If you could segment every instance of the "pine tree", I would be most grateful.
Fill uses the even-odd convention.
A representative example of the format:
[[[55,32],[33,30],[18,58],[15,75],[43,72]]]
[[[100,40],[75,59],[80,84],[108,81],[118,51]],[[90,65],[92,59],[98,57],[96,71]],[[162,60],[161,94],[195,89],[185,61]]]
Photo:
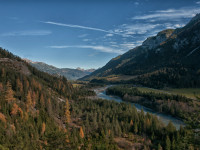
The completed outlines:
[[[31,91],[29,90],[27,95],[26,98],[26,108],[28,112],[29,108],[33,107],[32,106],[32,100],[31,95]]]
[[[68,99],[66,99],[65,110],[65,117],[66,121],[65,119],[66,126],[67,128],[71,120],[70,115],[70,109],[69,111],[70,107]]]
[[[171,142],[168,136],[166,137],[165,150],[171,150]]]
[[[168,132],[173,133],[175,130],[176,132],[176,129],[172,122],[170,121],[167,126],[166,128]]]
[[[176,145],[174,137],[172,139],[171,148],[172,150],[176,150]]]
[[[51,100],[52,99],[48,98],[47,103],[47,110],[49,114],[52,114],[52,109]]]
[[[158,146],[158,150],[163,150],[161,145],[160,144],[159,142]]]
[[[136,135],[138,131],[138,127],[136,121],[134,124],[134,132]]]
[[[41,94],[40,99],[40,104],[43,109],[45,105],[44,97],[43,94]]]
[[[4,87],[2,83],[0,81],[0,101],[4,100],[5,98],[4,99],[5,94]]]
[[[23,91],[23,86],[19,78],[17,78],[16,83],[17,88],[17,92],[18,92],[22,93]]]
[[[6,80],[6,72],[4,68],[2,68],[1,73],[1,80],[4,84]]]
[[[5,100],[9,102],[15,101],[13,89],[12,91],[12,87],[9,81],[8,80],[6,87],[6,91]]]

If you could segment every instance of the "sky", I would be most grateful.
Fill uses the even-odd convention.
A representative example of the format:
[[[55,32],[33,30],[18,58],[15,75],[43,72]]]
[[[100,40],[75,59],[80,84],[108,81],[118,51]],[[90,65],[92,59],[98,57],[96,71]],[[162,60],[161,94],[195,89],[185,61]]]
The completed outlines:
[[[1,20],[0,27],[0,46],[21,57],[36,61],[44,62],[51,65],[61,68],[75,68],[79,67],[87,69],[92,68],[98,68],[103,66],[111,59],[126,52],[131,49],[142,44],[142,43],[147,37],[155,35],[162,30],[172,28],[179,28],[185,25],[195,14],[200,13],[200,1],[190,0],[47,0],[0,0],[0,16]]]

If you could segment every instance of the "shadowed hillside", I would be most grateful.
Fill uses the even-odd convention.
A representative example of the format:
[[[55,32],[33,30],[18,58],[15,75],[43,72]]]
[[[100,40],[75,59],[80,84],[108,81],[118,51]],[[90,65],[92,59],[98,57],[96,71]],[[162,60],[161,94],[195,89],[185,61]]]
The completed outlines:
[[[174,30],[170,29],[159,32],[156,36],[148,38],[144,41],[142,45],[130,50],[124,54],[112,59],[103,67],[97,70],[91,74],[82,78],[82,80],[90,80],[94,79],[101,80],[105,82],[110,82],[106,79],[111,76],[115,75],[119,77],[124,75],[133,76],[135,77],[125,83],[141,84],[142,85],[159,88],[167,86],[178,87],[200,87],[200,77],[199,79],[200,66],[199,62],[200,58],[200,20],[200,16],[198,13],[185,27]],[[122,81],[126,80],[125,78],[121,78]]]

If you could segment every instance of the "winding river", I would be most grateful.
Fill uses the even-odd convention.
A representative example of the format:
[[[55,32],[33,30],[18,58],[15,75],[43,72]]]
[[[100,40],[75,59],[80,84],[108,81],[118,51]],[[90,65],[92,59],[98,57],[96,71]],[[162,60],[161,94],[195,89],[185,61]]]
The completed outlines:
[[[148,112],[150,113],[157,116],[166,126],[169,122],[170,120],[173,123],[177,130],[178,129],[179,129],[181,125],[184,126],[185,126],[184,122],[170,115],[165,114],[156,112],[151,109],[150,109],[139,104],[133,103],[131,103],[132,107],[134,105],[139,112],[142,108],[146,114]],[[106,94],[106,90],[109,86],[106,87],[94,89],[95,92],[98,98],[109,100],[113,100],[120,103],[120,102],[124,102],[121,98],[117,96],[107,95]],[[131,102],[126,102],[129,103]]]

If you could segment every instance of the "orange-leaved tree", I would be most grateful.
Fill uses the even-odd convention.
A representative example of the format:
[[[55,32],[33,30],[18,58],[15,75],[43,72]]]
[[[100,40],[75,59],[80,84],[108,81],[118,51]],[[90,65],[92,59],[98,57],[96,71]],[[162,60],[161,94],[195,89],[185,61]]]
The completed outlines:
[[[68,99],[66,99],[65,108],[65,119],[66,127],[68,127],[70,120],[71,122],[70,111],[70,107]]]
[[[6,90],[5,99],[8,103],[9,102],[15,101],[14,95],[14,91],[12,90],[12,86],[8,80],[6,87]]]
[[[83,138],[84,138],[84,133],[82,127],[80,127],[80,137]]]

